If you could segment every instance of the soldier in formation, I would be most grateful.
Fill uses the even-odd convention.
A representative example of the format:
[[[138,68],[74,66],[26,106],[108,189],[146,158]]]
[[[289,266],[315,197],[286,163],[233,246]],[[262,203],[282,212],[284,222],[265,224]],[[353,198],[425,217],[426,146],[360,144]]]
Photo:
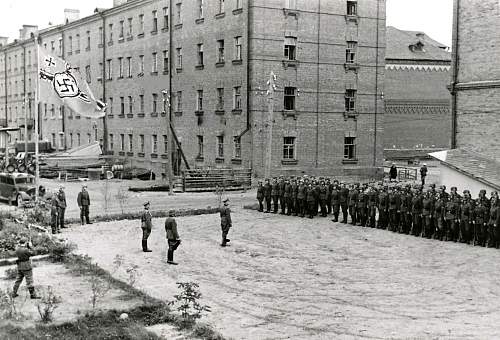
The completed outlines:
[[[473,199],[470,190],[464,190],[460,195],[456,187],[450,188],[450,194],[444,185],[438,188],[433,183],[427,186],[395,183],[385,184],[381,182],[375,183],[342,183],[336,180],[305,176],[299,177],[266,179],[264,186],[260,182],[257,197],[259,201],[259,211],[263,211],[263,201],[267,212],[277,213],[281,209],[281,214],[310,218],[332,216],[332,221],[367,227],[377,228],[410,235],[447,241],[461,242],[476,245],[500,248],[500,200],[496,191],[492,192],[488,199],[486,190],[480,190],[478,198]]]

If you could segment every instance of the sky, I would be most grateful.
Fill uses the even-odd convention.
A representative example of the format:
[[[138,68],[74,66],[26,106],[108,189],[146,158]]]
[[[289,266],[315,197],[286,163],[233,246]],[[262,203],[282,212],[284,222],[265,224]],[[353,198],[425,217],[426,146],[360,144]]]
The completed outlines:
[[[20,28],[24,24],[38,25],[41,29],[49,26],[49,21],[53,24],[61,24],[64,20],[64,8],[80,9],[80,17],[91,15],[96,7],[108,8],[112,6],[113,0],[0,0],[0,36],[9,36],[9,42],[18,37]],[[452,7],[453,0],[387,0],[387,11],[386,16],[388,25],[407,30],[423,31],[432,38],[446,45],[451,47]]]

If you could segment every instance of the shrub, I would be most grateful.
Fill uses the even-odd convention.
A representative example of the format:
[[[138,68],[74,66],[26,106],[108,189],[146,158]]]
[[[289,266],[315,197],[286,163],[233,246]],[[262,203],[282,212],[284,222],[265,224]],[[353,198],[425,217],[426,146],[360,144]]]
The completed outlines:
[[[76,249],[76,245],[75,244],[70,242],[53,239],[53,242],[50,243],[49,250],[50,258],[55,262],[62,262]]]
[[[1,316],[5,319],[12,320],[16,320],[18,321],[22,319],[22,315],[17,309],[16,302],[12,295],[13,293],[11,289],[0,289],[0,312]]]
[[[53,321],[53,314],[54,312],[62,301],[61,297],[56,295],[53,290],[51,285],[46,287],[47,288],[39,289],[39,293],[41,294],[41,299],[37,302],[37,307],[42,323],[48,323]]]
[[[177,311],[181,312],[182,322],[182,326],[187,327],[193,326],[197,319],[201,318],[204,312],[210,312],[210,306],[206,305],[201,305],[199,301],[201,298],[201,292],[199,292],[199,284],[192,282],[177,282],[178,289],[181,289],[181,293],[174,296],[174,301],[169,302],[169,305],[177,306]]]

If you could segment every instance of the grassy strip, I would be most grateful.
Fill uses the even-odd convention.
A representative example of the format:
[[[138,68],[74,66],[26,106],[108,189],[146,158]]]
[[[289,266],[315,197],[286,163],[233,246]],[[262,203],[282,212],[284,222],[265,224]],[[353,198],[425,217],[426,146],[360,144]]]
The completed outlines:
[[[142,210],[141,212],[110,214],[93,216],[92,219],[93,222],[105,222],[121,220],[135,220],[140,218],[142,214]],[[208,208],[194,209],[181,209],[173,210],[177,217],[188,216],[204,215],[209,214],[215,214],[219,212],[221,208],[206,207]],[[155,218],[164,217],[168,216],[170,210],[165,210],[163,211],[151,211],[152,216]],[[75,224],[80,223],[80,218],[70,218],[66,219],[66,223],[71,224]]]

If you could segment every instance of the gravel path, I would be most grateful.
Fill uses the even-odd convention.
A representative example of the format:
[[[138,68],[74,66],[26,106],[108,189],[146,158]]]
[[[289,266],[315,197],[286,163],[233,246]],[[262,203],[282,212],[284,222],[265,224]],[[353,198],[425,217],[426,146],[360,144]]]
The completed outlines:
[[[77,243],[81,252],[90,254],[103,268],[111,269],[113,258],[119,253],[126,261],[139,265],[142,275],[138,282],[139,288],[156,297],[170,299],[177,292],[175,282],[180,281],[194,281],[199,283],[204,297],[203,302],[211,306],[213,311],[206,319],[225,335],[239,339],[385,339],[389,338],[432,339],[487,339],[500,338],[500,286],[496,275],[500,262],[500,251],[417,238],[384,231],[343,225],[321,218],[311,220],[236,209],[233,218],[234,228],[230,231],[231,247],[219,248],[220,227],[217,215],[178,218],[179,231],[183,242],[175,255],[180,266],[166,265],[163,220],[155,220],[150,242],[153,253],[145,254],[140,249],[140,229],[138,221],[120,221],[73,228],[65,235]],[[126,280],[126,273],[120,272],[117,276]]]

